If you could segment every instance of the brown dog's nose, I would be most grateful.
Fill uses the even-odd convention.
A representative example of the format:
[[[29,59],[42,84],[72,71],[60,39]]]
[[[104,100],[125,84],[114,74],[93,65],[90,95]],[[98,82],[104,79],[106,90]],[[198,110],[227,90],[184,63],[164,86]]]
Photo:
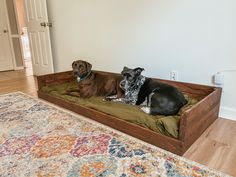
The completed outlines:
[[[84,72],[84,68],[80,67],[82,68],[79,68],[79,71],[80,73]]]

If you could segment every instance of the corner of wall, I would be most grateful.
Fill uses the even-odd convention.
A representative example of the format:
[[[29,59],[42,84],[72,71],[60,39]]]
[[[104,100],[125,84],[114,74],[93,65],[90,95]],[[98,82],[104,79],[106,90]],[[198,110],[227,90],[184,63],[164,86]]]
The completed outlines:
[[[227,107],[220,107],[220,112],[219,117],[228,119],[236,121],[236,109],[231,108]]]

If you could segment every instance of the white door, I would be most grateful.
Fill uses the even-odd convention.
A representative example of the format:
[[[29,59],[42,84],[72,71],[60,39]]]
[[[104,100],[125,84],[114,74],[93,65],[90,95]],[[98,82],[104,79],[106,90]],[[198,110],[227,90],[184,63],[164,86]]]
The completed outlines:
[[[51,47],[50,35],[48,19],[47,8],[46,0],[25,0],[25,5],[27,20],[28,33],[30,42],[30,47],[32,60],[33,74],[36,75],[40,75],[52,73],[54,72],[53,61]]]
[[[7,21],[7,14],[5,0],[0,0],[0,71],[11,70],[13,69],[13,57],[11,52],[10,35],[8,28]]]

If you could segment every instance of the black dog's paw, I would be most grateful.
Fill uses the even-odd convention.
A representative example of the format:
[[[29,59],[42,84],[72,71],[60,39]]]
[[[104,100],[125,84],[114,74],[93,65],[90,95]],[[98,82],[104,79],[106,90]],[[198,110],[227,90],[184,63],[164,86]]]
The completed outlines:
[[[151,113],[151,111],[150,107],[141,107],[140,109],[146,113],[149,114]]]

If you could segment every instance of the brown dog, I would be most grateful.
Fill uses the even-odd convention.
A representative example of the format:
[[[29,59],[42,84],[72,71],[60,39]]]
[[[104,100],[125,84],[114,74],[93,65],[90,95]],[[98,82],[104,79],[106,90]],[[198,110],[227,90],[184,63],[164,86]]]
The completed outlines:
[[[92,69],[92,65],[89,63],[85,61],[81,60],[77,60],[72,63],[73,73],[77,80],[78,84],[78,89],[68,90],[67,89],[67,94],[74,96],[77,96],[83,98],[89,98],[93,96],[102,96],[106,97],[108,96],[117,95],[117,97],[121,97],[122,93],[123,92],[119,86],[119,84],[121,80],[121,76],[113,75],[115,74],[102,73],[90,70]]]

